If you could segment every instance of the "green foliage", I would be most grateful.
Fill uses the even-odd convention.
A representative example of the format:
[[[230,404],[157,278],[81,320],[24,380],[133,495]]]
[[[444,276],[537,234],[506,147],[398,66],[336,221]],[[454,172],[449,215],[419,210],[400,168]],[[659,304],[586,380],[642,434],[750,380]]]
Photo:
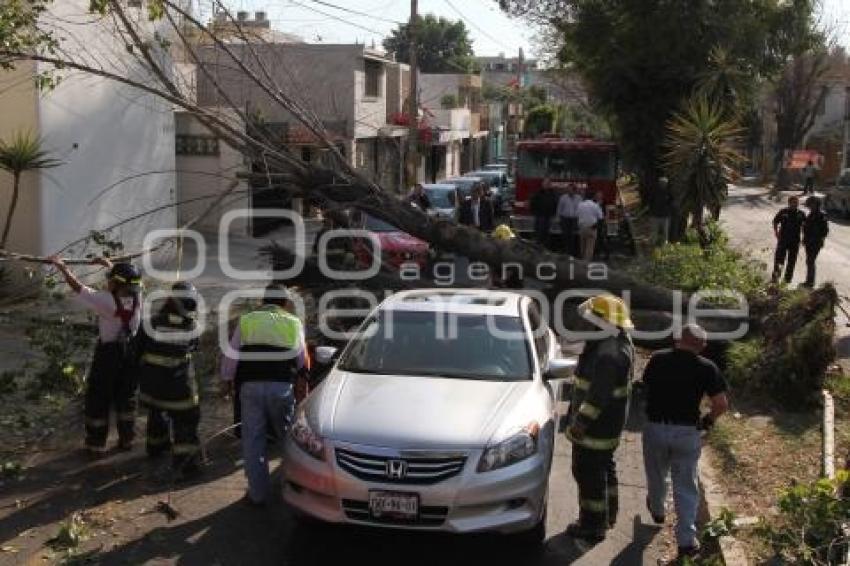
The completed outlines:
[[[847,492],[850,473],[841,470],[834,480],[822,479],[810,484],[793,485],[782,493],[778,501],[779,517],[762,525],[758,533],[770,544],[777,556],[786,563],[817,566],[841,563],[842,553],[846,553],[850,538],[844,529],[850,520],[850,498]]]
[[[685,241],[656,248],[649,259],[634,266],[632,270],[637,277],[657,285],[689,292],[711,289],[720,290],[735,290],[747,296],[758,291],[765,285],[755,262],[730,247],[726,238],[713,222],[708,225],[709,245],[704,249],[698,244],[696,235],[691,231]]]
[[[58,320],[38,320],[26,332],[30,347],[42,353],[44,357],[41,367],[35,373],[34,393],[41,395],[54,392],[63,392],[79,395],[83,392],[85,377],[85,368],[78,362],[80,355],[91,347],[94,337],[92,329],[83,329],[67,322],[63,317]]]
[[[20,372],[12,370],[7,370],[0,373],[0,396],[6,395],[15,392],[18,388],[18,382],[17,380],[20,375]]]
[[[474,71],[472,42],[468,30],[462,21],[453,21],[430,14],[418,17],[416,33],[418,42],[417,59],[420,71],[426,73],[465,73]],[[395,54],[396,60],[409,64],[410,28],[409,22],[397,27],[383,42],[384,49]]]
[[[0,462],[0,478],[8,478],[17,479],[21,477],[23,470],[23,468],[20,462],[10,460],[8,461]]]
[[[548,100],[548,95],[544,87],[533,85],[523,88],[494,84],[485,82],[482,87],[482,98],[487,101],[496,102],[522,103],[525,107],[530,108],[546,104]]]
[[[22,54],[37,52],[55,53],[59,43],[54,34],[41,28],[37,25],[40,17],[47,9],[52,0],[3,0],[0,4],[0,69],[11,69]]]
[[[686,101],[681,112],[675,114],[668,123],[665,145],[664,167],[672,182],[681,212],[694,214],[699,225],[702,221],[702,212],[705,207],[716,209],[720,207],[725,199],[731,172],[744,161],[733,146],[740,131],[735,123],[727,119],[721,106],[702,96],[698,96]]]
[[[731,535],[735,527],[735,516],[733,512],[724,507],[718,516],[705,525],[701,533],[701,540],[708,540],[717,539],[721,537]]]
[[[636,169],[647,187],[654,186],[665,136],[665,124],[695,88],[711,65],[712,51],[721,45],[731,59],[749,71],[748,77],[753,84],[780,71],[790,55],[804,52],[824,39],[816,30],[817,0],[797,0],[789,2],[740,0],[637,1],[627,0],[500,0],[501,7],[510,13],[558,31],[559,45],[547,46],[564,65],[570,65],[581,74],[595,103],[613,125],[627,165]]]
[[[60,525],[60,529],[56,536],[47,541],[47,545],[54,551],[67,552],[72,552],[78,548],[80,544],[86,540],[89,536],[89,529],[81,513],[77,512]]]
[[[443,109],[454,109],[458,107],[458,99],[456,95],[452,94],[446,94],[441,98],[440,102]]]
[[[744,390],[751,386],[754,376],[758,374],[759,370],[763,363],[766,347],[763,339],[756,338],[748,340],[737,341],[730,344],[726,352],[726,362],[725,375],[730,384],[737,390]]]
[[[581,105],[566,105],[559,108],[555,130],[568,138],[572,138],[580,134],[587,134],[599,139],[610,139],[611,135],[611,131],[610,127],[605,120],[585,106]]]
[[[529,111],[525,121],[525,135],[529,137],[535,137],[543,133],[547,133],[552,132],[557,115],[557,109],[550,105],[540,105],[533,108]]]

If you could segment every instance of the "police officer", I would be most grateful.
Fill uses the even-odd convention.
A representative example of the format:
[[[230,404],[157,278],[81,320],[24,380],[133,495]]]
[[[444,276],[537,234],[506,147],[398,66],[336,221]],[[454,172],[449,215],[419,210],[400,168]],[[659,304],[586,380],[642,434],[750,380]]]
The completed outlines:
[[[136,267],[128,263],[112,263],[107,257],[97,258],[96,263],[108,269],[107,289],[101,292],[81,283],[60,257],[52,255],[51,262],[63,276],[75,295],[75,300],[97,314],[99,337],[88,377],[86,381],[85,404],[86,447],[92,456],[105,453],[109,426],[110,408],[115,410],[118,436],[118,449],[131,450],[134,437],[136,384],[134,367],[136,360],[134,342],[140,323],[141,291],[141,274]]]
[[[198,348],[197,329],[198,294],[194,286],[187,282],[177,282],[172,287],[172,294],[157,314],[151,318],[140,338],[140,365],[139,370],[140,392],[139,399],[148,409],[146,444],[147,454],[151,457],[159,456],[170,450],[172,454],[172,470],[178,479],[190,479],[200,474],[199,459],[200,441],[198,431],[200,416],[198,385],[194,371],[192,355]]]
[[[283,285],[273,283],[268,286],[260,308],[241,317],[231,337],[230,346],[236,357],[223,356],[221,365],[222,379],[239,394],[242,426],[241,436],[245,471],[249,484],[247,498],[248,504],[263,505],[267,502],[270,486],[267,446],[267,429],[271,427],[278,439],[283,439],[292,419],[295,401],[293,385],[302,368],[309,367],[302,323],[291,311],[292,304]]]
[[[567,437],[572,443],[572,472],[578,487],[579,503],[579,520],[567,527],[566,533],[574,538],[595,544],[605,539],[607,529],[614,526],[618,511],[618,487],[614,455],[626,420],[634,355],[634,348],[628,332],[633,327],[627,306],[622,300],[611,295],[598,295],[579,305],[581,317],[597,327],[591,332],[599,336],[587,339],[576,369],[576,379],[568,415]]]
[[[825,240],[829,232],[829,224],[825,213],[823,212],[821,200],[815,196],[810,196],[806,201],[806,205],[810,210],[803,224],[803,244],[806,251],[806,277],[803,287],[813,288],[815,284],[816,264],[817,257],[824,245]]]
[[[788,206],[777,213],[773,220],[773,227],[777,241],[772,278],[773,283],[777,283],[785,268],[784,279],[785,283],[791,282],[799,250],[801,238],[801,230],[806,216],[799,208],[799,197],[791,196],[788,200]]]

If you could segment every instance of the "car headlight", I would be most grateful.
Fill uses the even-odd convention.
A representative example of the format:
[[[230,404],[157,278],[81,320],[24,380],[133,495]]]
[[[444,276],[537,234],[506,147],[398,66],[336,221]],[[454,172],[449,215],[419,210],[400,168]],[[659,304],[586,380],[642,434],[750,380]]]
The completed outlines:
[[[477,472],[485,472],[505,467],[517,463],[530,457],[537,453],[539,444],[539,437],[540,427],[534,422],[499,443],[486,447],[477,468]]]
[[[319,460],[324,460],[324,446],[322,438],[312,430],[308,422],[304,408],[298,410],[293,426],[291,428],[291,436],[297,446],[311,456]]]

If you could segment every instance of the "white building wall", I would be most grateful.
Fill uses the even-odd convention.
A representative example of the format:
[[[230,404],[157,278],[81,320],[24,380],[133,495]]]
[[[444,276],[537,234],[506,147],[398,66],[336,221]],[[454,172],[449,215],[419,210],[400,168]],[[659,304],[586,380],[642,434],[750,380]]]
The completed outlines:
[[[42,199],[41,253],[50,253],[94,230],[102,230],[129,217],[174,202],[175,178],[174,117],[171,105],[154,96],[104,78],[66,71],[59,86],[40,100],[39,121],[42,135],[63,160],[64,164],[43,174]],[[109,61],[114,61],[116,72],[127,74],[128,57],[125,48],[116,40],[109,17],[94,23],[87,13],[88,0],[64,0],[53,5],[53,14],[65,22],[91,22],[84,25],[73,25],[74,39],[66,44],[66,49],[77,50],[75,57],[90,57],[107,66]],[[152,229],[176,227],[176,210],[169,208],[122,226],[109,234],[129,248],[139,247],[146,234]],[[170,67],[170,59],[163,63]]]

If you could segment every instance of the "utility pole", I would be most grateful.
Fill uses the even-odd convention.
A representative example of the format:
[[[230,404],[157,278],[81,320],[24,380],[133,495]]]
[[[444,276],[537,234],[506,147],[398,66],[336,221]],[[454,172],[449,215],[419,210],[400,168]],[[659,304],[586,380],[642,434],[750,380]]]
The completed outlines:
[[[850,146],[850,86],[845,87],[845,102],[844,123],[844,127],[842,151],[842,162],[840,174],[850,166],[850,156],[848,156],[848,146]]]
[[[408,172],[408,183],[414,185],[419,181],[418,177],[420,161],[418,152],[419,130],[418,118],[419,110],[418,73],[417,50],[418,36],[418,0],[411,0],[411,12],[408,28],[409,34],[410,78],[409,111],[408,109],[409,123],[407,164]]]

